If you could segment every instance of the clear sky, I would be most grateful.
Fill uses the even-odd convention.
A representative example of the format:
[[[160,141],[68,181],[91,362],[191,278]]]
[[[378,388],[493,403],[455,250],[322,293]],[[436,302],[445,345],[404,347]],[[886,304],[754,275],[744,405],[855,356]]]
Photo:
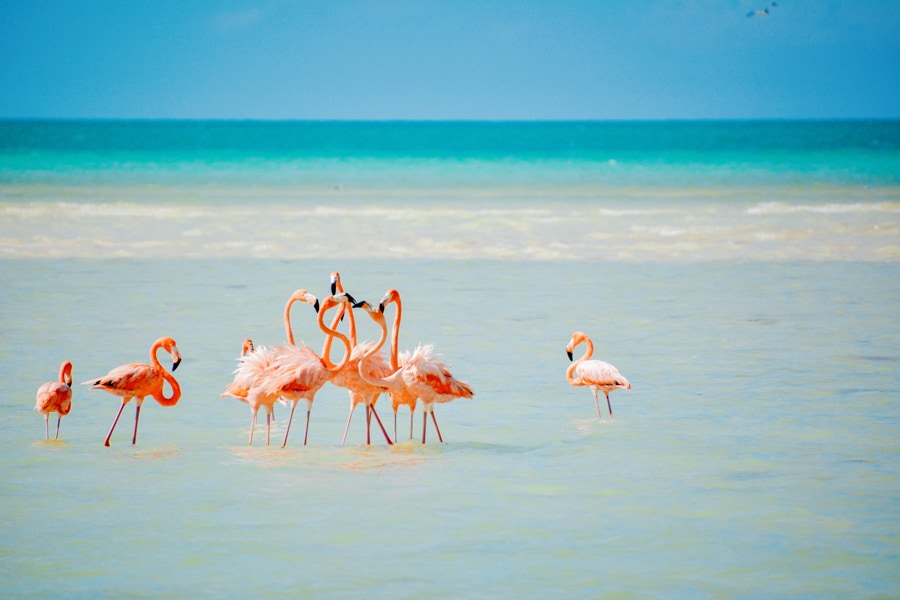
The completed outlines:
[[[767,118],[900,118],[900,0],[780,0],[768,15],[745,16],[767,2],[752,0],[127,0],[0,0],[0,118],[427,119],[666,119]]]

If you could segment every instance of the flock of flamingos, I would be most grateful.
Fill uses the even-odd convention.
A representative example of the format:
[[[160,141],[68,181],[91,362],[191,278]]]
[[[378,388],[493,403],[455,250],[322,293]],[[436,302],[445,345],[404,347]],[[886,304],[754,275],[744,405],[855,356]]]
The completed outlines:
[[[306,404],[306,425],[303,444],[307,445],[311,409],[316,393],[328,382],[348,390],[352,404],[341,444],[345,442],[354,410],[359,403],[366,407],[366,443],[371,444],[371,426],[373,416],[389,446],[397,441],[397,412],[402,404],[410,411],[410,440],[413,436],[413,415],[418,402],[423,404],[422,444],[426,443],[426,431],[430,414],[439,442],[443,442],[434,412],[434,405],[475,396],[471,386],[455,377],[433,352],[433,345],[420,345],[412,352],[399,352],[399,335],[402,313],[400,293],[390,288],[376,306],[364,301],[357,301],[343,289],[339,273],[331,274],[331,294],[321,301],[306,290],[298,290],[291,295],[284,309],[284,322],[288,344],[279,346],[255,346],[250,339],[245,339],[233,380],[222,395],[247,403],[251,409],[250,446],[253,440],[259,408],[266,411],[266,445],[269,445],[274,406],[277,401],[291,406],[282,446],[286,446],[295,409],[302,399]],[[121,404],[104,442],[107,447],[125,406],[134,398],[136,407],[132,444],[136,443],[141,404],[148,395],[164,406],[175,406],[181,397],[180,385],[172,374],[183,360],[174,340],[163,336],[150,347],[150,363],[131,363],[114,368],[104,376],[86,381],[93,389],[101,389],[121,398]],[[568,367],[565,377],[570,385],[588,387],[594,396],[598,418],[602,418],[598,393],[604,392],[611,419],[613,415],[608,393],[616,389],[631,389],[630,383],[613,365],[592,359],[593,343],[585,333],[575,331],[565,349],[571,362],[577,345],[586,345],[585,354]],[[48,440],[50,413],[58,413],[56,436],[58,440],[61,418],[70,412],[72,404],[72,362],[66,361],[60,366],[59,380],[45,383],[38,388],[35,409],[45,416],[45,433]],[[311,304],[316,311],[318,327],[326,334],[323,350],[318,354],[303,343],[295,344],[291,321],[291,308],[296,301]],[[357,342],[354,309],[362,309],[382,330],[377,342]],[[376,402],[383,393],[389,394],[394,415],[394,437],[390,437],[375,409]],[[385,310],[393,303],[394,309],[389,358],[385,358],[382,350],[388,338]],[[171,373],[162,366],[156,355],[161,348],[169,353],[173,361]],[[344,346],[343,358],[335,364],[330,358],[335,338]],[[346,335],[336,329],[346,317],[348,325]],[[331,309],[337,309],[329,325],[324,319]],[[171,396],[165,396],[164,383],[171,387]]]

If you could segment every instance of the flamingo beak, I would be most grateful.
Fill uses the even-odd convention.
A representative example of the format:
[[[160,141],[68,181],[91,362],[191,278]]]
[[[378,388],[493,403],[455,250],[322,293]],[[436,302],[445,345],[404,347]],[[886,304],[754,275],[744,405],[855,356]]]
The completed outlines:
[[[357,302],[356,301],[353,296],[348,293],[345,293],[347,300],[351,305],[353,305]]]
[[[353,308],[359,308],[365,305],[367,301],[363,300],[361,301],[356,302],[353,304]]]
[[[332,276],[331,281],[331,288],[330,286],[331,291],[331,295],[335,295],[337,290],[337,278]]]
[[[574,360],[573,359],[573,354],[571,351],[567,350],[567,355],[570,361]]]
[[[313,306],[316,313],[318,313],[320,307],[318,299],[317,298]]]
[[[174,372],[178,367],[181,363],[182,359],[179,355],[176,360],[173,362],[172,371]]]
[[[385,306],[383,302],[382,301],[379,305],[378,310],[379,308],[379,312],[383,313],[385,308]]]

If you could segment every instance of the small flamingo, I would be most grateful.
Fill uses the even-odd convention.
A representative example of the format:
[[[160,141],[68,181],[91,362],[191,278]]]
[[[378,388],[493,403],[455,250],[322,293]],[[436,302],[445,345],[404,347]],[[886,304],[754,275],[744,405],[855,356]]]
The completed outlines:
[[[566,372],[566,379],[571,386],[585,386],[590,389],[594,397],[599,419],[602,418],[598,395],[599,390],[603,392],[606,398],[611,420],[613,416],[608,393],[616,389],[631,389],[631,384],[613,365],[599,360],[590,360],[593,353],[593,344],[591,340],[585,333],[578,331],[572,335],[566,349],[569,359],[573,361],[573,351],[581,343],[586,344],[586,351],[584,355],[569,366]]]
[[[45,419],[45,429],[46,439],[49,440],[49,417],[52,412],[58,413],[58,420],[55,440],[59,438],[59,433],[61,418],[70,412],[72,404],[72,372],[73,366],[70,361],[64,361],[60,367],[58,380],[44,383],[37,390],[36,397],[35,410],[44,415]]]
[[[423,404],[423,430],[422,443],[426,443],[427,418],[431,415],[439,441],[443,441],[433,410],[433,404],[449,402],[458,398],[471,398],[475,395],[469,384],[455,378],[444,364],[437,360],[439,356],[433,354],[433,345],[419,345],[414,352],[401,355],[398,359],[399,369],[388,377],[379,379],[368,377],[364,370],[360,368],[360,375],[367,381],[375,385],[379,385],[400,396],[405,403],[411,398],[420,399]],[[365,302],[357,304],[364,308],[369,315],[382,329],[381,345],[387,336],[387,327],[383,313],[383,303],[377,309]]]
[[[243,341],[239,367],[235,371],[235,376],[233,381],[221,395],[221,397],[232,397],[248,404],[251,409],[251,421],[249,441],[249,445],[252,445],[258,409],[262,406],[267,410],[267,445],[269,444],[271,425],[273,418],[273,407],[277,399],[264,397],[258,393],[251,394],[252,385],[250,382],[256,380],[259,373],[264,373],[272,368],[274,364],[274,355],[265,347],[256,348],[251,339],[247,338]]]
[[[276,366],[270,376],[262,383],[265,393],[287,399],[291,404],[291,411],[282,447],[286,447],[295,408],[301,399],[306,401],[307,405],[306,429],[304,439],[304,446],[308,441],[308,432],[312,404],[317,392],[349,359],[351,352],[350,340],[338,331],[328,328],[324,322],[324,316],[329,309],[343,302],[352,302],[352,298],[345,294],[330,296],[323,300],[318,312],[318,325],[325,334],[337,337],[346,346],[343,360],[335,366],[327,355],[321,357],[305,345],[299,346],[283,346],[275,347],[276,357]]]
[[[136,399],[135,423],[132,443],[135,444],[141,407],[146,396],[151,396],[162,406],[175,406],[181,397],[181,389],[175,377],[162,367],[156,356],[157,351],[162,348],[170,354],[173,360],[172,372],[181,364],[182,358],[174,340],[169,337],[162,337],[155,341],[150,350],[151,364],[141,363],[132,363],[117,367],[102,377],[83,382],[92,385],[91,389],[101,389],[122,398],[119,410],[104,442],[104,446],[110,446],[110,439],[125,405],[134,398]],[[172,389],[172,396],[166,397],[164,393],[164,382],[168,382]]]

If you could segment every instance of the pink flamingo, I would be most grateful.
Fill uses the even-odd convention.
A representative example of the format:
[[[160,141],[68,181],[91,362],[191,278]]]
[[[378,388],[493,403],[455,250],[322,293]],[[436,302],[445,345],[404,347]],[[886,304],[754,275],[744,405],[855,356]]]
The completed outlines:
[[[181,362],[182,358],[174,340],[169,337],[162,337],[155,341],[150,350],[151,364],[141,363],[126,364],[115,368],[101,378],[88,380],[83,384],[90,384],[92,389],[101,389],[122,398],[119,410],[104,442],[104,446],[109,446],[111,436],[126,404],[134,398],[136,402],[135,423],[132,443],[135,444],[141,407],[146,396],[151,396],[162,406],[175,406],[181,397],[181,389],[175,377],[162,367],[156,356],[157,351],[161,348],[169,352],[173,360],[172,371],[175,371]],[[172,389],[172,396],[166,397],[164,393],[164,385],[167,381]]]
[[[323,320],[327,310],[339,304],[352,301],[346,294],[339,294],[335,296],[329,296],[323,301],[318,313],[318,326],[327,335],[335,336],[345,344],[345,352],[342,361],[335,365],[327,355],[321,357],[305,345],[299,346],[282,346],[273,348],[277,355],[275,368],[271,375],[262,383],[265,393],[287,399],[291,404],[291,412],[282,447],[286,446],[290,430],[293,414],[297,404],[301,399],[307,402],[307,414],[304,444],[307,445],[310,414],[313,401],[318,390],[339,370],[344,366],[349,359],[351,353],[350,340],[339,332],[326,326]]]
[[[402,304],[399,292],[395,289],[388,289],[378,305],[383,313],[387,305],[393,303],[396,307],[395,315],[392,323],[391,334],[390,362],[392,372],[396,372],[400,367],[401,358],[404,363],[410,357],[409,352],[399,353],[399,335],[402,317]],[[390,394],[394,416],[394,441],[397,442],[397,418],[399,406],[404,405],[408,406],[410,414],[410,440],[413,436],[413,418],[417,402],[417,398],[408,394]]]
[[[439,441],[443,442],[433,409],[433,404],[449,402],[458,398],[472,398],[474,393],[469,384],[455,378],[444,364],[438,361],[431,345],[420,345],[411,354],[397,358],[400,366],[396,372],[386,378],[377,379],[368,377],[363,368],[359,373],[366,381],[385,388],[401,397],[406,404],[409,398],[422,399],[423,407],[423,430],[422,443],[426,443],[427,417],[431,415]],[[377,309],[364,302],[359,304],[382,329],[381,346],[387,336],[387,327],[383,313],[383,304]],[[377,345],[372,348],[378,349]]]
[[[586,351],[584,355],[569,366],[566,372],[566,379],[571,386],[585,386],[590,389],[594,397],[599,419],[603,419],[599,403],[598,392],[602,391],[606,397],[610,418],[613,418],[609,397],[609,393],[616,389],[631,389],[631,384],[613,365],[599,360],[590,360],[593,353],[593,344],[590,338],[583,332],[577,331],[571,337],[566,349],[569,359],[573,361],[573,351],[581,343],[586,344]]]
[[[72,372],[73,366],[70,361],[64,361],[60,367],[58,380],[44,383],[37,390],[36,397],[35,410],[44,415],[45,419],[45,429],[46,439],[49,440],[49,417],[52,412],[58,413],[58,420],[55,440],[59,438],[59,433],[61,418],[70,412],[72,404]]]
[[[222,397],[233,397],[249,404],[251,411],[251,425],[248,445],[252,445],[259,407],[265,408],[266,413],[266,445],[270,445],[271,423],[273,419],[274,405],[280,399],[279,395],[266,393],[266,384],[277,368],[277,350],[263,346],[254,349],[252,342],[248,339],[244,343],[238,365],[234,373],[234,379],[222,395]],[[299,301],[309,303],[318,313],[319,303],[315,296],[304,289],[298,289],[291,294],[286,303],[283,312],[283,319],[286,335],[290,345],[294,346],[294,337],[291,320],[291,310],[294,303]]]
[[[382,388],[370,384],[363,380],[359,374],[359,367],[362,356],[372,343],[368,342],[359,345],[357,341],[355,321],[351,303],[342,303],[332,323],[331,329],[336,329],[344,315],[348,316],[350,344],[352,349],[350,357],[346,364],[333,375],[331,381],[335,385],[348,389],[350,396],[350,409],[341,444],[345,444],[354,410],[361,402],[366,408],[366,420],[367,426],[366,443],[371,444],[371,417],[374,415],[389,445],[393,443],[386,431],[382,422],[375,409],[375,404],[382,392]],[[385,363],[382,356],[375,354],[365,363],[371,377],[385,377],[391,373],[390,367]],[[331,294],[339,294],[344,292],[339,273],[334,271],[331,275]],[[328,335],[322,356],[329,355],[332,337]]]

